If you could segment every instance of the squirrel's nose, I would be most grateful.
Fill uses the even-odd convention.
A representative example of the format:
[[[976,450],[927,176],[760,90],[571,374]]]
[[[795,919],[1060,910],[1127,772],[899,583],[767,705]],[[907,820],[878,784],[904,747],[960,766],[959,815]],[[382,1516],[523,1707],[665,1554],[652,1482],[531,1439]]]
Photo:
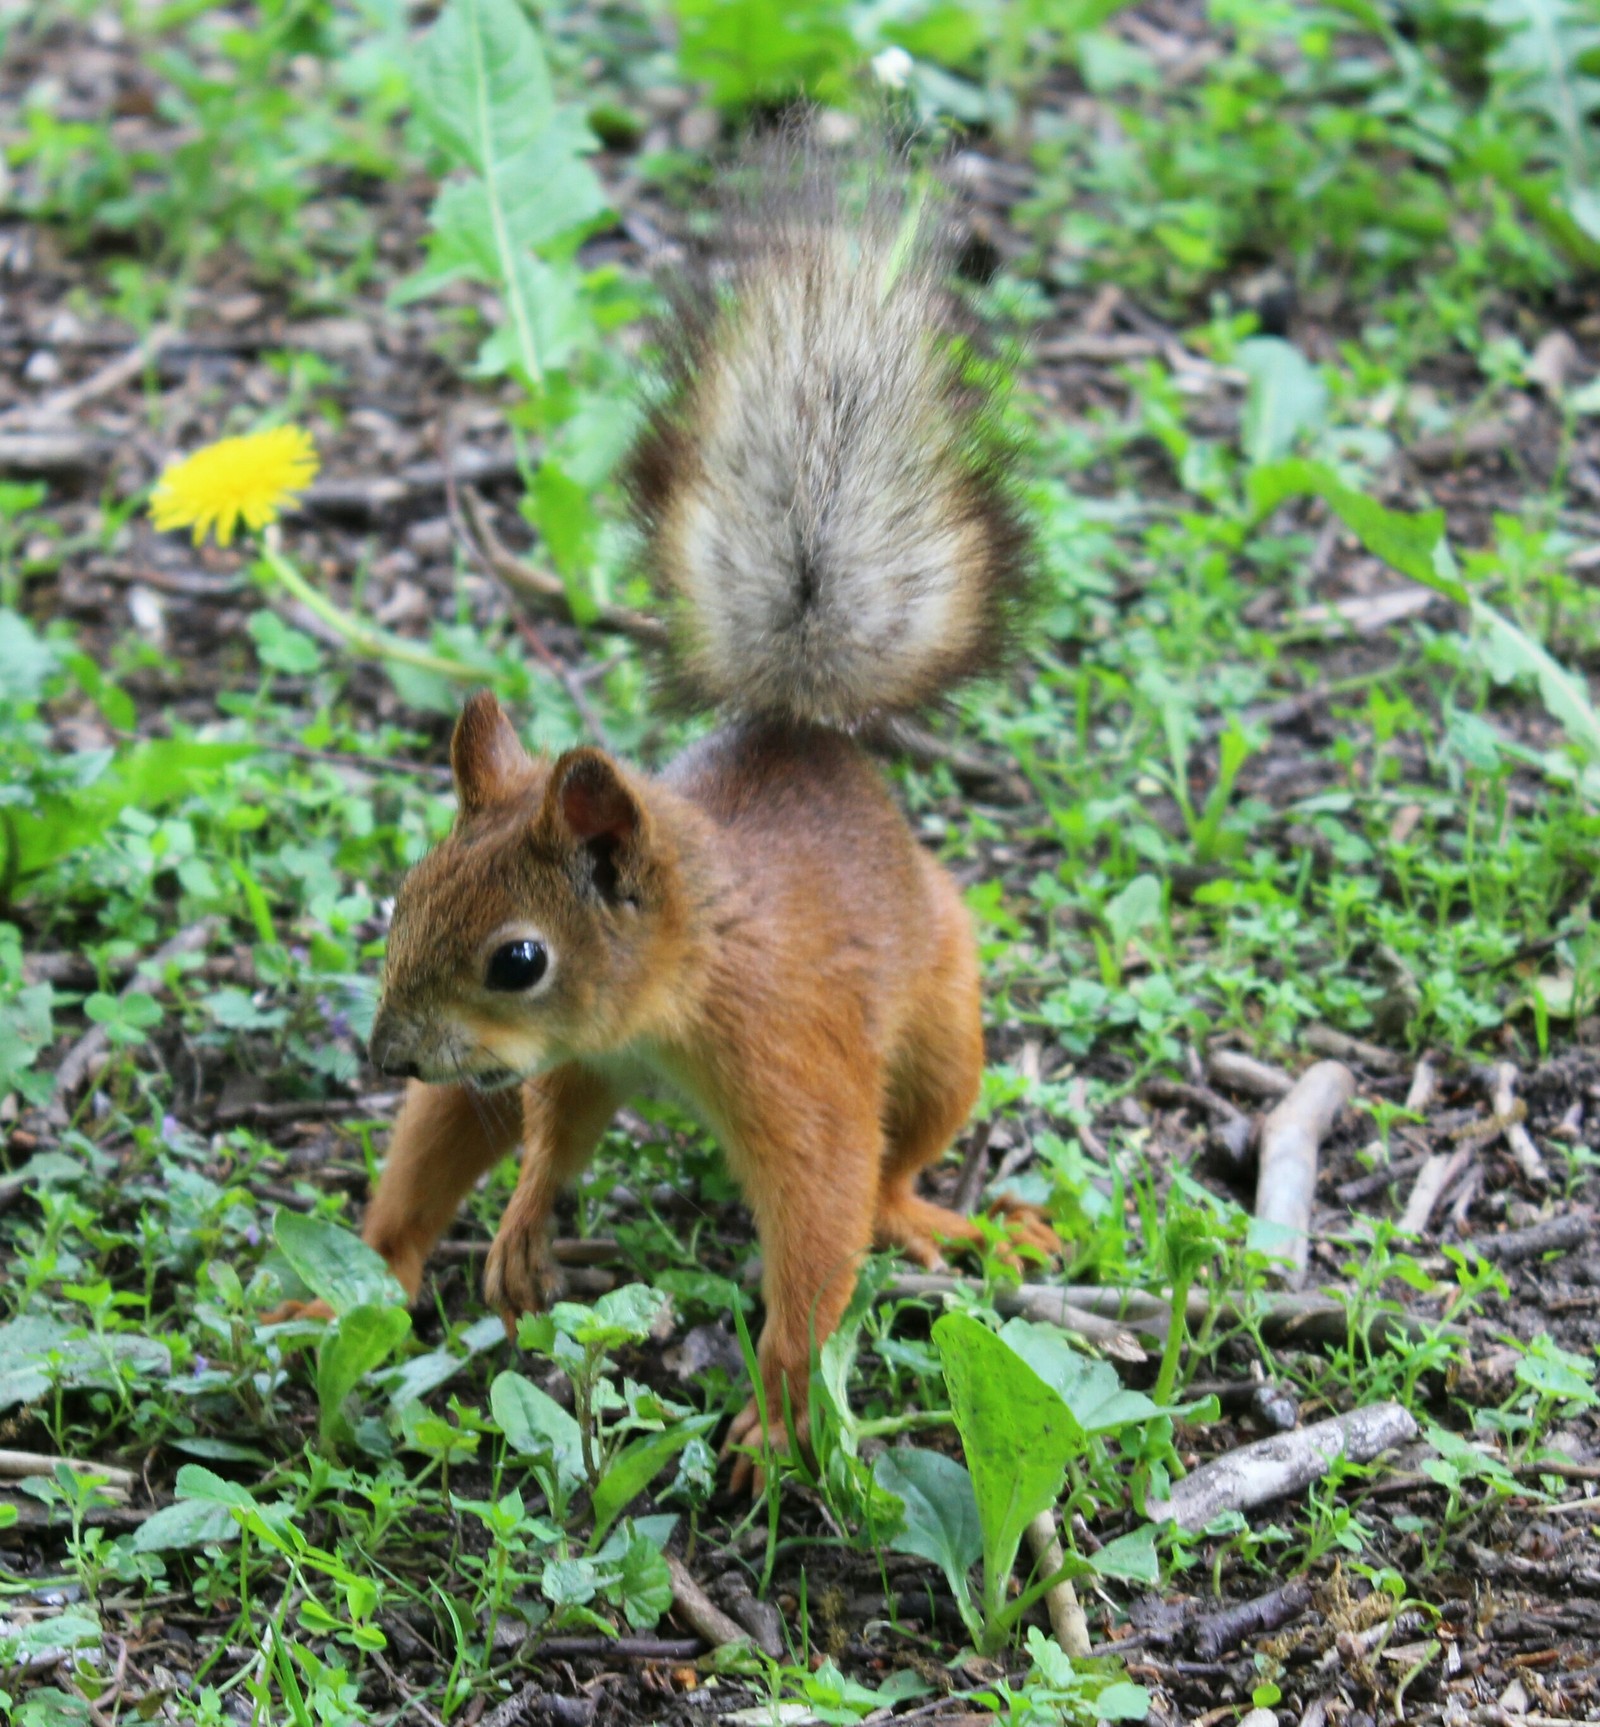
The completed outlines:
[[[383,1076],[413,1079],[421,1078],[417,1062],[405,1053],[400,1039],[395,1037],[392,1026],[380,1020],[374,1027],[369,1043],[368,1052],[372,1064]]]

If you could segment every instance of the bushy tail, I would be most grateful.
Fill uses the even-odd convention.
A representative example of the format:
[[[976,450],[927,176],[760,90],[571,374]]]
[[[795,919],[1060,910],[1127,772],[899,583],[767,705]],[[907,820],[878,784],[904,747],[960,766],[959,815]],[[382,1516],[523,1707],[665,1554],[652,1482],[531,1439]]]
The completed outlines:
[[[953,239],[934,202],[900,174],[881,173],[855,201],[804,147],[763,163],[764,194],[741,214],[729,281],[680,298],[679,319],[668,335],[668,386],[634,453],[632,489],[648,541],[648,562],[674,634],[676,675],[694,700],[729,712],[852,728],[874,718],[920,709],[959,682],[992,671],[1002,657],[1031,573],[1032,551],[998,425],[995,373],[972,353],[969,321],[951,285]]]

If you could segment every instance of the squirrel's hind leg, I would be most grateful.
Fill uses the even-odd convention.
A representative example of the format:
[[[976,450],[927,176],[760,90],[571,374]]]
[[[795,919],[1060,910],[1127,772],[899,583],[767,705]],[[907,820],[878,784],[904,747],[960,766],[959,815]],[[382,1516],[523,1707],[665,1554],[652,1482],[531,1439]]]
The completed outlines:
[[[974,944],[966,914],[953,883],[939,871],[934,891],[946,932],[919,998],[918,1008],[904,1034],[886,1122],[886,1146],[873,1239],[879,1248],[897,1248],[928,1270],[943,1269],[942,1244],[982,1245],[986,1233],[971,1219],[919,1196],[914,1189],[916,1175],[944,1153],[965,1123],[979,1094],[984,1062],[980,985]],[[1046,1255],[1060,1253],[1060,1242],[1039,1210],[1015,1201],[1000,1201],[993,1211],[1010,1222],[1015,1240]]]

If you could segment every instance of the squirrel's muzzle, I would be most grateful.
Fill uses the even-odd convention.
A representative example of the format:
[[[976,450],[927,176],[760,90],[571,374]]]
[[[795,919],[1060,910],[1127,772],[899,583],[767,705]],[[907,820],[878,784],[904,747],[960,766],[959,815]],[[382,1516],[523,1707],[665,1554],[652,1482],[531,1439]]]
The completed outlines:
[[[407,1040],[393,1021],[380,1012],[373,1028],[368,1047],[369,1059],[380,1074],[389,1077],[416,1079],[421,1077],[420,1069]]]

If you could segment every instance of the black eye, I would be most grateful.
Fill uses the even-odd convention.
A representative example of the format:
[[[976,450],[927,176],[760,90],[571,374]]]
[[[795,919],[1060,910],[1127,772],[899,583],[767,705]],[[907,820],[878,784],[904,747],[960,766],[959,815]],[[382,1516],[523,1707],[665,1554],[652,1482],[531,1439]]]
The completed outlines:
[[[489,990],[517,992],[532,988],[543,978],[548,968],[548,952],[542,941],[523,939],[503,945],[492,954],[488,963],[485,982]]]

